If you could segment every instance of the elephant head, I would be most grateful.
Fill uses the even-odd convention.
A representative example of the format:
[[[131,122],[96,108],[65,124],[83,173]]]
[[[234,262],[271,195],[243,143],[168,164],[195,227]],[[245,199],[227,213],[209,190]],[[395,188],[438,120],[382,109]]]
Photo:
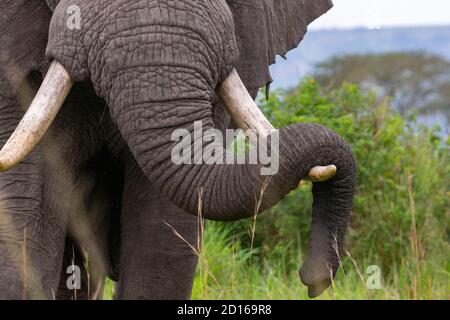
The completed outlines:
[[[201,192],[202,215],[207,219],[228,221],[245,218],[268,209],[299,185],[299,181],[317,172],[313,189],[314,202],[309,252],[300,273],[301,279],[309,288],[309,295],[314,298],[329,286],[340,264],[340,256],[354,196],[356,176],[356,163],[351,149],[337,134],[322,126],[309,124],[293,124],[273,133],[270,125],[260,114],[234,71],[236,67],[253,99],[258,88],[271,82],[268,66],[274,62],[276,54],[284,55],[287,51],[298,45],[306,31],[307,25],[331,7],[330,0],[192,0],[114,0],[63,0],[48,2],[54,9],[47,49],[47,57],[54,61],[29,111],[0,155],[0,170],[9,168],[25,157],[42,136],[51,123],[74,81],[90,81],[98,95],[107,102],[112,119],[117,125],[132,154],[147,177],[168,199],[191,214],[198,215],[198,196]],[[265,130],[271,141],[279,141],[279,170],[269,177],[260,175],[262,164],[227,164],[226,159],[212,163],[174,163],[171,156],[175,145],[171,134],[178,129],[193,137],[192,142],[204,148],[224,149],[215,141],[194,135],[195,124],[201,122],[205,131],[218,127],[212,113],[217,91],[239,124],[240,118],[233,110],[249,109],[253,119],[240,121],[250,129],[260,126],[259,133]],[[73,6],[80,11],[80,28],[69,28],[67,22]],[[330,165],[332,178],[325,182],[314,167]]]

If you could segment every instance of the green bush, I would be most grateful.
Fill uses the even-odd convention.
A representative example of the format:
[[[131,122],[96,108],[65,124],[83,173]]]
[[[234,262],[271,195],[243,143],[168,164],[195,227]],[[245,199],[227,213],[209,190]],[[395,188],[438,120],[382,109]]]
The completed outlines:
[[[346,247],[352,256],[343,258],[343,275],[338,275],[343,287],[356,286],[345,281],[352,278],[357,279],[360,290],[367,292],[364,286],[365,271],[370,264],[381,267],[385,289],[381,297],[407,298],[448,297],[449,277],[449,189],[450,165],[448,159],[449,143],[443,142],[438,128],[431,129],[420,126],[414,118],[404,119],[391,109],[387,100],[379,101],[374,93],[363,95],[356,85],[345,84],[339,89],[328,92],[322,88],[312,79],[304,79],[298,88],[288,93],[276,92],[267,101],[261,98],[260,105],[266,115],[277,128],[298,122],[322,124],[338,132],[352,147],[359,163],[358,193],[355,200]],[[278,282],[289,281],[298,268],[306,248],[310,223],[312,198],[310,183],[303,183],[301,187],[289,195],[275,207],[257,218],[255,226],[252,219],[230,224],[224,227],[211,222],[206,231],[206,238],[214,236],[217,230],[229,229],[228,245],[251,253],[251,265],[242,263],[241,270],[233,264],[233,270],[242,274],[262,275],[273,269],[279,278],[285,273],[286,278]],[[334,298],[356,297],[349,292],[336,289]],[[210,249],[207,241],[205,250],[207,259],[209,250],[218,253],[219,248]],[[200,289],[193,297],[202,297]],[[256,232],[251,232],[254,224]],[[356,293],[356,288],[349,288]],[[286,297],[293,297],[286,292]],[[251,282],[261,283],[255,279]],[[278,297],[283,298],[281,292]]]

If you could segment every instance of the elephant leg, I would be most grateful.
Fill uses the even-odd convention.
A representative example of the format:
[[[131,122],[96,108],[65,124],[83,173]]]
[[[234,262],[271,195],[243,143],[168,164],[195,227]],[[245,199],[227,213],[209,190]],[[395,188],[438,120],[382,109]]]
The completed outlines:
[[[197,262],[197,257],[189,245],[197,246],[197,218],[189,215],[165,199],[152,187],[150,182],[143,174],[135,162],[131,160],[126,170],[121,222],[120,279],[117,286],[116,299],[190,299]]]
[[[83,88],[75,87],[49,131],[35,150],[25,161],[12,170],[0,173],[0,299],[52,299],[56,298],[63,260],[67,230],[78,239],[97,239],[99,233],[95,226],[103,227],[108,217],[107,207],[112,207],[110,187],[112,183],[105,182],[99,183],[100,177],[109,175],[103,171],[98,172],[97,168],[104,168],[104,161],[101,148],[102,135],[99,131],[99,120],[103,110],[96,102],[86,103],[83,98],[89,93]],[[0,93],[0,147],[4,144],[23,116],[18,97],[3,97]],[[30,92],[29,97],[22,94],[25,106],[31,100],[40,84],[40,77],[33,73],[24,82],[18,92]],[[91,259],[103,259],[106,254],[90,254]],[[101,242],[96,252],[103,252],[105,247]],[[95,228],[80,228],[80,226],[91,226]],[[96,218],[94,226],[91,219]]]
[[[63,146],[67,146],[67,151],[72,149],[71,142],[67,139],[59,141],[53,137],[63,137],[63,134],[53,135],[47,136],[45,140],[26,161],[10,171],[0,174],[0,299],[52,299],[56,298],[63,260],[67,230],[77,234],[78,238],[91,239],[90,235],[99,233],[92,230],[88,217],[98,212],[104,212],[102,207],[86,207],[89,200],[95,192],[96,176],[85,169],[76,170],[72,162],[61,156],[56,150],[65,150]],[[67,132],[68,128],[62,129]]]
[[[57,195],[60,189],[59,178],[65,176],[56,170],[49,170],[42,152],[45,148],[42,144],[21,164],[12,170],[0,174],[0,299],[52,299],[55,294],[59,280],[59,272],[63,254],[67,220],[67,214],[64,210],[57,214]],[[18,99],[13,97],[3,97],[0,91],[0,145],[2,146],[23,114],[18,107],[20,103]],[[24,85],[28,88],[30,84],[27,80]]]
[[[47,193],[39,175],[40,164],[23,163],[11,173],[0,175],[0,299],[52,299],[55,294],[59,279],[59,272],[64,249],[65,227],[65,217],[56,215],[54,211],[47,207],[42,195]],[[18,178],[23,183],[16,183]]]
[[[51,191],[54,180],[44,184],[43,177],[49,174],[45,165],[40,146],[25,162],[8,172],[0,174],[0,299],[43,298],[51,298],[56,290],[59,279],[59,273],[64,247],[66,214],[56,215],[52,205]],[[0,146],[2,147],[17,125],[35,93],[29,74],[33,71],[40,69],[43,65],[50,15],[49,10],[38,1],[2,1],[0,19],[0,95]]]

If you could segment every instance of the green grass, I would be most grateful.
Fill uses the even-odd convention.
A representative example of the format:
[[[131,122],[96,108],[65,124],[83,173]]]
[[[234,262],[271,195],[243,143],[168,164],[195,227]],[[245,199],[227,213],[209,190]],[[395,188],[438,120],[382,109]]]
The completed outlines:
[[[286,262],[275,255],[266,257],[263,262],[254,258],[254,262],[249,264],[249,252],[232,239],[226,226],[215,223],[209,223],[206,229],[204,261],[200,262],[200,267],[197,273],[192,299],[307,299],[307,291],[300,281],[297,270],[302,261],[302,252],[296,252],[293,247],[286,249],[285,255],[291,257],[298,257],[291,261]],[[449,273],[439,269],[433,263],[421,262],[417,274],[415,267],[410,265],[409,258],[402,259],[402,264],[387,276],[381,269],[381,290],[369,290],[366,285],[367,279],[370,275],[366,273],[367,268],[377,260],[368,258],[363,261],[353,261],[346,257],[333,285],[333,288],[324,293],[319,299],[445,299],[449,298]]]
[[[248,250],[243,248],[233,238],[231,228],[219,223],[208,223],[205,233],[204,249],[200,259],[193,290],[192,299],[284,299],[291,300],[308,299],[306,287],[300,282],[296,266],[300,266],[302,259],[302,252],[294,252],[294,248],[288,248],[285,255],[298,258],[291,262],[287,263],[275,256],[266,258],[263,262],[257,259],[258,252],[254,252],[253,262],[249,263],[250,254]],[[449,282],[449,273],[430,262],[420,262],[420,271],[416,273],[416,266],[411,266],[408,256],[402,262],[393,272],[387,275],[382,271],[381,290],[369,290],[366,285],[368,275],[365,271],[376,259],[368,259],[364,261],[352,262],[350,258],[346,257],[332,287],[317,299],[329,300],[362,299],[450,299]],[[105,299],[111,299],[113,294],[113,282],[108,280],[105,290]]]

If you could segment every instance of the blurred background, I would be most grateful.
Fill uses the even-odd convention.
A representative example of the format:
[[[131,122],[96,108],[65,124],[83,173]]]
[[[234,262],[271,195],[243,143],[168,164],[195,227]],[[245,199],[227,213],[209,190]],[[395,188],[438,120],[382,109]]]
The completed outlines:
[[[412,0],[334,0],[335,7],[312,24],[309,31],[299,48],[290,52],[287,61],[280,58],[271,70],[274,81],[272,88],[292,88],[306,75],[316,75],[323,85],[337,87],[344,81],[360,84],[366,90],[376,90],[380,95],[391,97],[393,106],[404,115],[416,112],[420,115],[418,120],[428,125],[439,124],[448,135],[450,114],[450,0],[430,0],[426,1]]]

